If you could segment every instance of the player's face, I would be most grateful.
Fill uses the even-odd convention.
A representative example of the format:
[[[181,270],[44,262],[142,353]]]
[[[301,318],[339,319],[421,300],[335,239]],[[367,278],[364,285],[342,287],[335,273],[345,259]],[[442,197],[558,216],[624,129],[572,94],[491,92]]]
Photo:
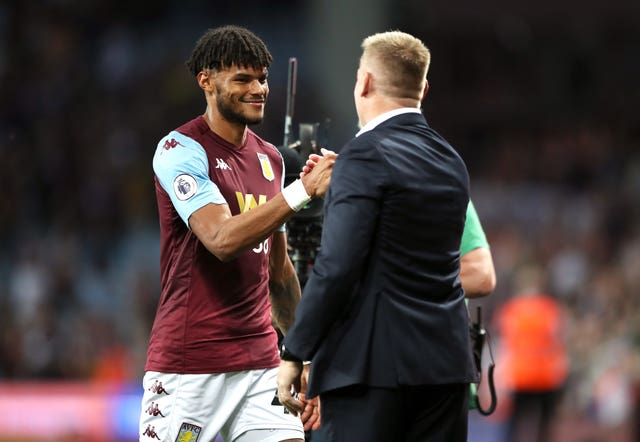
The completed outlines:
[[[231,122],[246,125],[261,123],[264,116],[264,109],[269,90],[267,79],[268,73],[267,68],[257,69],[249,67],[239,67],[235,65],[216,73],[214,82],[216,89],[216,105],[222,117]]]

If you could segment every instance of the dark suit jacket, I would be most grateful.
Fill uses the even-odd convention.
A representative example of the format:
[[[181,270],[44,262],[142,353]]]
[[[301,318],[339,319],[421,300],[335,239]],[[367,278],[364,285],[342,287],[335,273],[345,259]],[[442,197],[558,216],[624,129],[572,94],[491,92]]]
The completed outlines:
[[[296,312],[294,324],[283,341],[293,355],[312,362],[308,397],[340,387],[356,384],[384,387],[470,382],[475,380],[464,295],[459,278],[460,244],[468,201],[469,179],[465,164],[451,146],[429,126],[421,114],[409,113],[395,116],[355,138],[342,148],[334,167],[330,187],[325,197],[323,230],[320,250]]]

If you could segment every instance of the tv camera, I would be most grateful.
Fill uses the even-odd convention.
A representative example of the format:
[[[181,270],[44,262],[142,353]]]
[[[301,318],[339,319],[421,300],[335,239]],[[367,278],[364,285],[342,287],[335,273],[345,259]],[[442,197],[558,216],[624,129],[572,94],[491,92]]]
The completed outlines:
[[[297,70],[297,61],[296,57],[290,57],[288,68],[287,93],[283,143],[278,148],[284,160],[285,186],[297,179],[308,156],[313,153],[319,154],[321,146],[317,143],[321,126],[320,122],[310,123],[299,123],[298,140],[294,139],[292,130],[296,88]],[[322,226],[323,199],[313,199],[290,219],[287,223],[287,238],[289,253],[302,287],[303,287],[319,250]]]

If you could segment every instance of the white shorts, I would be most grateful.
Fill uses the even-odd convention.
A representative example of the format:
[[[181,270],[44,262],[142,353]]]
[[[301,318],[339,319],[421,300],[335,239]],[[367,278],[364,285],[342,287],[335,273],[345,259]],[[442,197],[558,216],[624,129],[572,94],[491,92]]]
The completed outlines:
[[[249,430],[268,430],[269,436],[260,438],[266,442],[276,442],[288,439],[304,439],[304,432],[299,418],[287,413],[282,405],[272,405],[277,387],[276,380],[278,368],[215,374],[171,374],[155,372],[146,372],[143,379],[144,392],[140,418],[140,442],[179,442],[183,441],[196,442],[213,442],[219,433],[225,442],[233,442]]]

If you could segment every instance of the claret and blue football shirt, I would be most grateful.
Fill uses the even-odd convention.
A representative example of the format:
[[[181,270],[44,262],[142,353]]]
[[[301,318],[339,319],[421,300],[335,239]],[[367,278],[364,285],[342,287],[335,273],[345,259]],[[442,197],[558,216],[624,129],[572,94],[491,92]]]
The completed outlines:
[[[268,280],[269,254],[271,237],[225,264],[207,250],[189,228],[189,216],[207,204],[227,204],[233,216],[243,213],[271,199],[281,191],[283,179],[283,160],[276,148],[248,129],[245,145],[236,147],[211,131],[204,118],[198,117],[165,136],[158,144],[153,161],[160,227],[161,296],[152,329],[147,357],[146,370],[175,373],[214,373],[274,367],[279,364],[276,333],[271,324]]]

